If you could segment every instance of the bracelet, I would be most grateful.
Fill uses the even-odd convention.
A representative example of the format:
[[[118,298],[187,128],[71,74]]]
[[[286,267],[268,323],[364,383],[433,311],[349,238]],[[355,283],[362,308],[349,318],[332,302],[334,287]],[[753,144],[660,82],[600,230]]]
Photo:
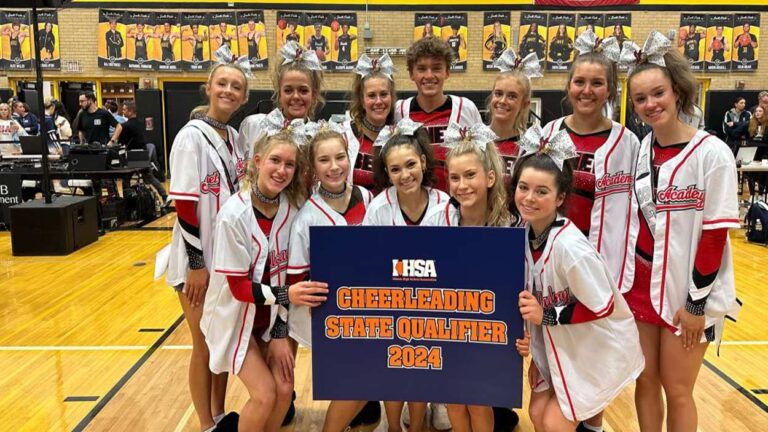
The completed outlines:
[[[687,312],[695,316],[704,316],[705,313],[706,297],[705,298],[697,302],[692,301],[690,298],[686,300],[685,309]]]
[[[543,314],[542,325],[549,326],[554,326],[558,324],[557,317],[557,311],[553,308],[544,309]]]

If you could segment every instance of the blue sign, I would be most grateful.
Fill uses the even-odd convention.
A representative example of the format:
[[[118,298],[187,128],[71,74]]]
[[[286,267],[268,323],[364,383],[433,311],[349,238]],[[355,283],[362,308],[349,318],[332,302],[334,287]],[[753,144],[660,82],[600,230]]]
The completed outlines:
[[[335,227],[310,228],[310,256],[312,280],[328,282],[330,291],[327,303],[312,311],[313,399],[321,400],[405,400],[513,407],[522,407],[522,360],[515,347],[515,339],[522,338],[523,325],[518,306],[518,295],[524,284],[524,230],[508,228],[454,227]]]

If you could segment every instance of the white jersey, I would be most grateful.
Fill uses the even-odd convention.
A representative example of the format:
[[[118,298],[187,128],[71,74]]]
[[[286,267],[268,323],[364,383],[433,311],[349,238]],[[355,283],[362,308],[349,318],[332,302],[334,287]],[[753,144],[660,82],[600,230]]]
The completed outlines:
[[[345,120],[342,124],[344,131],[344,136],[347,142],[348,156],[351,165],[348,174],[348,178],[347,183],[352,184],[353,183],[354,173],[354,169],[360,148],[360,142],[355,134],[351,124],[351,120]]]
[[[291,233],[287,274],[302,274],[310,271],[310,226],[346,226],[347,222],[344,217],[328,205],[319,193],[315,192],[300,210],[292,228]],[[311,347],[311,319],[309,307],[291,305],[288,322],[290,336],[300,344],[307,347]],[[368,207],[373,197],[372,193],[360,186],[354,186],[361,192],[364,206]]]
[[[449,200],[445,202],[434,206],[427,212],[421,225],[424,226],[459,226],[460,220],[460,209]]]
[[[217,214],[229,197],[239,190],[239,182],[246,174],[246,159],[241,149],[235,144],[231,153],[224,141],[212,127],[200,120],[190,120],[175,137],[170,154],[170,169],[171,177],[168,198],[174,200],[196,201],[197,205],[197,217],[199,222],[200,240],[190,237],[186,239],[202,250],[205,263],[209,267],[212,260],[214,222]],[[173,287],[185,282],[188,269],[188,259],[182,231],[178,219],[173,228],[172,242],[167,272],[167,283]],[[230,142],[235,143],[239,134],[232,128],[228,127]]]
[[[398,201],[396,187],[391,186],[374,198],[367,209],[363,225],[382,226],[402,226],[407,225]],[[426,188],[428,193],[428,202],[425,211],[425,216],[422,220],[420,225],[424,224],[426,217],[430,210],[441,204],[449,202],[449,197],[446,193],[434,188]]]
[[[253,155],[253,150],[255,143],[266,134],[265,122],[268,114],[255,114],[248,116],[241,122],[239,131],[238,146],[244,150],[247,160]],[[279,110],[277,107],[275,110]]]
[[[684,306],[689,292],[695,301],[708,294],[705,310],[705,328],[715,325],[715,339],[720,340],[725,314],[735,317],[738,313],[730,239],[726,241],[721,263],[715,280],[709,288],[697,289],[692,281],[696,253],[703,230],[740,228],[737,197],[737,173],[733,154],[724,142],[704,131],[698,131],[682,151],[660,167],[658,174],[656,198],[654,203],[651,178],[654,173],[652,161],[653,135],[649,134],[643,140],[638,160],[632,205],[631,231],[637,233],[640,223],[647,223],[654,240],[653,262],[650,286],[650,296],[654,309],[665,322],[672,327],[674,314]],[[627,288],[632,286],[630,267],[634,266],[634,258],[628,260],[624,283]],[[628,246],[633,250],[637,246],[633,243]]]
[[[634,250],[627,246],[636,242],[629,238],[630,234],[636,236],[638,232],[631,232],[629,228],[631,207],[631,196],[637,155],[640,147],[639,139],[630,131],[618,123],[613,122],[608,138],[594,153],[591,169],[595,179],[594,201],[591,209],[589,239],[604,259],[619,288],[623,292],[629,289],[634,276],[634,267],[627,269],[625,264],[629,256],[634,256]],[[557,133],[562,127],[564,117],[548,123],[543,130],[543,137],[549,137]],[[630,280],[629,287],[622,284],[625,279]]]
[[[563,307],[577,301],[598,316],[596,320],[575,324],[560,324],[552,326],[530,325],[532,358],[541,374],[541,382],[533,383],[535,392],[553,388],[561,410],[570,421],[587,419],[600,412],[627,386],[634,382],[644,368],[644,359],[634,318],[625,300],[619,291],[605,262],[592,245],[572,222],[565,218],[558,218],[560,226],[553,226],[541,257],[534,263],[528,242],[526,242],[526,289],[534,294],[543,308]]]
[[[218,215],[215,236],[213,269],[207,291],[200,325],[210,352],[209,361],[210,370],[215,373],[227,372],[238,374],[244,360],[253,326],[256,308],[255,304],[238,301],[233,295],[227,281],[227,276],[248,276],[252,282],[261,283],[268,256],[270,260],[270,283],[273,287],[286,285],[287,259],[291,226],[298,213],[298,209],[289,204],[288,198],[283,194],[268,238],[261,230],[255,215],[249,191],[241,191],[226,203]],[[282,319],[287,320],[287,310],[281,306],[274,305],[273,299],[266,304],[272,304],[269,328],[262,337],[265,341],[269,341],[269,333],[279,312]]]

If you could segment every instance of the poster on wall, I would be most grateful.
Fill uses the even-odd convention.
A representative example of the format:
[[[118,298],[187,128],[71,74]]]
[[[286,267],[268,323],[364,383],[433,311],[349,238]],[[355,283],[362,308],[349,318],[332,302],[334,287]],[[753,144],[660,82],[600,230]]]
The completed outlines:
[[[573,60],[575,51],[573,46],[575,35],[576,16],[573,14],[554,13],[549,15],[548,28],[548,35],[549,45],[546,69],[550,71],[567,72]]]
[[[598,38],[604,38],[604,14],[588,14],[580,13],[577,18],[577,22],[576,37],[577,37],[586,30],[592,30]]]
[[[243,11],[237,12],[238,34],[238,44],[241,56],[245,55],[248,59],[252,70],[262,70],[267,69],[268,63],[268,58],[266,32],[264,20],[264,11]]]
[[[734,30],[733,35],[734,39],[732,59],[732,70],[737,71],[756,71],[758,67],[759,53],[758,44],[760,33],[760,13],[738,13],[734,15]]]
[[[330,14],[324,13],[309,13],[305,15],[307,24],[304,28],[304,48],[315,52],[322,65],[324,70],[328,70],[328,62],[330,59],[330,37],[331,33],[330,22]]]
[[[453,60],[450,66],[450,71],[455,72],[464,72],[467,68],[467,61],[468,53],[467,46],[468,18],[466,13],[442,14],[440,18],[441,28],[441,37],[451,48]]]
[[[544,62],[546,58],[545,54],[547,42],[547,15],[542,13],[526,12],[522,12],[520,17],[519,36],[519,44],[518,55],[522,58],[533,52],[537,54],[540,62]]]
[[[124,11],[99,9],[98,45],[98,64],[100,68],[115,69],[126,69],[125,47],[126,31]]]
[[[156,24],[154,36],[155,42],[156,40],[153,59],[158,71],[165,72],[178,72],[182,71],[181,52],[180,19],[179,13],[172,13],[160,12],[156,14]]]
[[[604,37],[615,37],[620,46],[623,46],[623,42],[632,40],[631,15],[630,13],[621,13],[617,14],[605,14],[605,24]],[[619,66],[619,70],[627,70],[626,66]]]
[[[37,12],[39,35],[37,49],[40,51],[41,69],[46,70],[60,70],[61,62],[59,44],[59,30],[57,12],[56,10],[45,10]]]
[[[127,66],[129,70],[139,70],[139,71],[156,69],[156,65],[151,60],[149,53],[153,51],[156,44],[154,36],[155,34],[155,14],[151,12],[139,11],[130,11],[126,13],[126,56]]]
[[[439,23],[440,14],[430,14],[418,13],[414,15],[414,22],[413,41],[415,41],[425,37],[432,36],[439,37],[441,34]]]
[[[704,69],[705,51],[705,42],[707,38],[706,29],[706,15],[702,14],[694,14],[682,13],[680,16],[680,24],[678,32],[677,45],[680,52],[689,61],[692,71],[700,71]]]
[[[707,30],[705,60],[705,67],[707,71],[716,72],[728,72],[731,67],[731,53],[733,50],[733,14],[712,14],[707,16]]]
[[[3,46],[2,50],[2,64],[5,69],[14,70],[28,70],[32,69],[32,38],[33,30],[29,23],[31,18],[29,11],[5,11],[2,23],[0,23],[0,34]]]
[[[497,69],[493,67],[493,63],[508,47],[511,40],[511,14],[508,12],[485,12],[483,23],[483,47],[482,52],[483,70],[497,71]]]
[[[207,72],[210,66],[210,61],[208,21],[208,14],[204,13],[192,13],[182,12],[180,32],[181,38],[181,62],[183,70],[193,72]]]
[[[340,71],[352,71],[357,64],[359,57],[358,38],[357,13],[341,13],[334,15],[330,23],[331,31],[331,55],[328,64],[329,70]]]
[[[209,30],[210,56],[212,62],[216,60],[215,51],[224,44],[228,45],[233,55],[237,58],[240,54],[237,33],[237,24],[235,12],[215,12],[209,14]]]
[[[305,21],[302,13],[283,11],[278,11],[276,14],[277,23],[276,30],[276,46],[278,53],[286,42],[293,41],[297,43],[301,46],[304,46],[304,29]],[[282,58],[277,61],[283,62]]]

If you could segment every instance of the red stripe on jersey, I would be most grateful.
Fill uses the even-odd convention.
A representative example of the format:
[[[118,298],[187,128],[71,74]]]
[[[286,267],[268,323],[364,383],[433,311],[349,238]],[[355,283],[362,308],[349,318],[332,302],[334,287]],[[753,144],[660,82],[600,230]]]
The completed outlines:
[[[445,210],[445,214],[446,224],[447,226],[451,226],[450,215],[449,208],[450,210],[450,203],[446,205]]]
[[[292,270],[297,270],[306,269],[310,268],[310,265],[303,265],[299,266],[286,266],[287,269]]]
[[[568,226],[573,222],[569,220],[568,220],[553,238],[552,240],[552,244],[546,258],[545,259],[544,264],[546,265],[548,262],[551,256],[551,254],[554,249],[554,245],[556,241],[559,236],[565,229]],[[542,267],[542,274],[544,269]]]
[[[464,98],[460,96],[459,101],[459,108],[456,121],[457,124],[460,124],[462,111],[463,111],[463,102]],[[448,99],[449,100],[453,99],[449,96]]]
[[[704,226],[705,225],[711,224],[726,223],[740,223],[740,219],[718,219],[714,220],[708,221],[703,221]]]
[[[288,220],[292,210],[289,205],[284,219],[278,228],[275,234],[275,239],[276,250],[280,252],[280,233],[285,226]],[[278,272],[278,285],[282,285],[282,279],[280,274]]]
[[[663,312],[666,278],[666,271],[668,260],[667,261],[669,245],[669,236],[671,212],[666,212],[666,222],[664,239],[662,273],[659,302],[659,314],[661,317]],[[707,134],[699,140],[687,154],[683,158],[677,166],[673,170],[670,177],[669,184],[674,184],[674,179],[679,168],[684,165],[687,160],[704,141],[712,135]]]
[[[566,378],[561,365],[557,351],[550,332],[548,327],[544,325],[544,329],[546,330],[550,345],[554,354],[559,373],[561,378],[566,395],[572,415],[573,421],[577,420],[576,414],[573,405],[569,390],[566,382]]]
[[[251,235],[252,240],[257,244],[258,250],[254,259],[251,265],[250,274],[252,276],[257,262],[258,262],[261,253],[263,249],[262,245],[261,244],[257,238],[252,234]]]
[[[331,224],[335,226],[336,224],[332,217],[324,210],[322,208],[312,197],[308,200],[318,209],[322,212],[331,223]]]
[[[390,189],[388,187],[385,191],[385,196],[389,205],[393,204],[392,203],[389,192]]]
[[[248,271],[235,270],[230,270],[218,268],[216,268],[214,272],[228,276],[246,276],[248,275]]]
[[[232,369],[233,373],[236,373],[236,369],[235,367],[237,355],[242,341],[242,338],[247,318],[248,311],[251,305],[247,303],[243,313],[240,332],[239,333],[238,341],[233,355],[232,362]]]
[[[186,196],[191,197],[199,198],[199,194],[197,193],[186,193],[170,191],[169,194],[170,195]]]
[[[617,138],[607,153],[604,161],[603,178],[608,174],[608,168],[611,156],[614,151],[617,147],[623,136],[625,128],[623,126],[619,133]],[[605,210],[605,196],[601,196],[602,203],[601,208],[599,224],[599,229],[597,239],[597,251],[600,252],[602,244],[603,227]],[[625,251],[624,256],[626,256],[626,243],[625,246]],[[627,192],[629,192],[629,186],[627,186]]]

